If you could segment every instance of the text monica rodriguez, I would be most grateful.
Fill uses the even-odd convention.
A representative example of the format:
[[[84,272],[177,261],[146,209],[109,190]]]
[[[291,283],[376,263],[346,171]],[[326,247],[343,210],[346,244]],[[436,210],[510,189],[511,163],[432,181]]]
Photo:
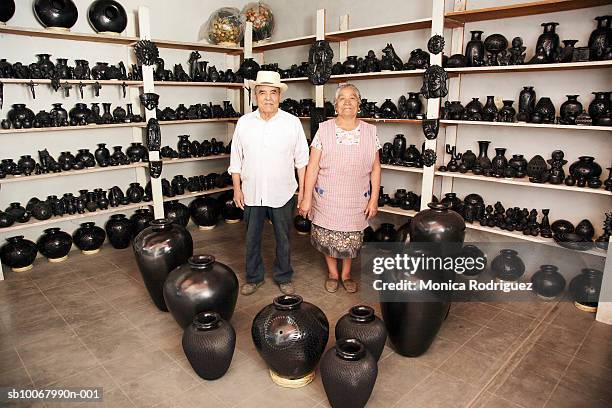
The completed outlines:
[[[449,290],[460,291],[464,291],[468,289],[472,291],[500,291],[504,292],[517,291],[532,291],[532,284],[529,282],[511,282],[497,281],[480,282],[473,280],[468,282],[467,286],[465,282],[455,282],[451,280],[444,282],[435,282],[430,280],[417,282],[406,280],[402,280],[395,282],[384,282],[381,280],[373,280],[373,288],[378,291],[417,291],[421,290],[442,291]]]

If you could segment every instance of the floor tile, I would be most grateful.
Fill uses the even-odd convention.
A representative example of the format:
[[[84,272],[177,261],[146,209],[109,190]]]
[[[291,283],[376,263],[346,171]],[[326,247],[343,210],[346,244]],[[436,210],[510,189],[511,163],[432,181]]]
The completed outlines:
[[[465,407],[469,401],[477,395],[478,388],[472,386],[465,382],[440,372],[434,372],[417,385],[414,389],[402,397],[395,407],[409,407],[414,408],[418,407],[429,408],[436,408]]]
[[[133,352],[129,358],[120,357],[103,363],[103,366],[113,379],[119,383],[125,383],[139,378],[151,372],[160,370],[173,364],[175,362],[165,353],[158,349],[144,349]]]

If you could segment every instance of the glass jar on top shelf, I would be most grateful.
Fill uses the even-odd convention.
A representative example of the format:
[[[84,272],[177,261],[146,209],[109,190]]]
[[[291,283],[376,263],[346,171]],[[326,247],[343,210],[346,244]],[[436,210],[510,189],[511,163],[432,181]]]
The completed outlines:
[[[275,27],[274,17],[272,12],[270,6],[262,2],[250,2],[242,9],[241,16],[244,22],[251,22],[253,26],[252,29],[252,38],[255,44],[260,43],[269,42]]]
[[[224,46],[238,46],[242,39],[244,31],[244,27],[240,17],[240,12],[237,8],[231,7],[224,7],[213,12],[206,23],[205,38],[212,44]]]

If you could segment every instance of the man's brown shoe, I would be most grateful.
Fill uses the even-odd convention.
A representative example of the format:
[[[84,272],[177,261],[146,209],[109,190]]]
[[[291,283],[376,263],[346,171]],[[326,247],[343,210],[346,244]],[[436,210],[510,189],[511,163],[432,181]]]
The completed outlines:
[[[264,284],[264,280],[260,282],[256,283],[246,283],[242,285],[241,290],[241,294],[247,296],[251,295],[256,292],[258,288]]]

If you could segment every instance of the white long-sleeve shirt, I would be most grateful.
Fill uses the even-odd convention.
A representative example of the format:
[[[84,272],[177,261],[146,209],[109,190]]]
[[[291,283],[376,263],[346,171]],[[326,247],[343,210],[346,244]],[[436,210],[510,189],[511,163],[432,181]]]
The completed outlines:
[[[279,109],[275,115],[267,121],[262,119],[258,110],[244,115],[238,120],[232,140],[230,163],[228,170],[229,174],[240,173],[245,204],[249,206],[266,206],[278,208],[286,204],[293,195],[298,187],[294,169],[299,169],[307,165],[309,158],[309,151],[302,124],[298,118]]]

